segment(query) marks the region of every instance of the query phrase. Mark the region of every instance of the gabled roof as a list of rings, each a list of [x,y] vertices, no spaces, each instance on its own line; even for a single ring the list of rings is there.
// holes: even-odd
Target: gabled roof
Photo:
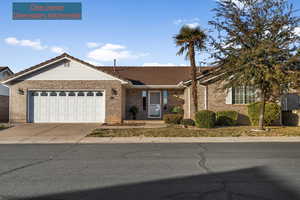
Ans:
[[[12,74],[14,73],[10,70],[10,68],[6,66],[5,66],[0,66],[0,72],[7,70]]]
[[[164,86],[173,85],[177,85],[184,80],[189,80],[191,76],[191,67],[175,66],[155,66],[151,67],[147,66],[148,67],[140,66],[141,67],[135,66],[136,67],[130,66],[119,66],[115,67],[107,66],[100,66],[96,69],[108,72],[108,73],[116,75],[130,81],[134,85],[166,85]],[[201,71],[205,71],[212,68],[210,67],[201,67]]]
[[[74,60],[78,62],[88,66],[94,69],[97,67],[80,59],[74,57],[66,53],[64,53],[58,56],[48,60],[40,63],[24,70],[14,74],[11,76],[10,76],[3,81],[3,83],[8,82],[12,80],[16,79],[30,73],[43,68],[52,63],[54,63],[60,61],[64,59],[69,59]],[[115,78],[116,78],[122,81],[127,82],[127,81],[115,76]],[[107,72],[102,71],[105,73]]]
[[[50,64],[65,60],[66,59],[73,60],[110,75],[123,82],[124,84],[129,82],[133,85],[140,86],[150,85],[155,86],[176,86],[183,81],[187,81],[191,79],[191,67],[175,66],[155,66],[151,67],[137,66],[119,66],[115,67],[111,66],[95,66],[91,64],[80,59],[74,57],[64,52],[63,54],[43,62],[19,72],[5,79],[2,83],[6,83],[41,69],[50,65]],[[199,75],[204,74],[215,68],[213,67],[198,67]]]
[[[210,67],[206,70],[202,70],[201,72],[197,73],[197,81],[201,82],[199,83],[202,84],[207,84],[217,81],[221,74],[218,69],[220,69],[217,67]],[[192,82],[191,78],[182,82],[185,85],[190,85]]]

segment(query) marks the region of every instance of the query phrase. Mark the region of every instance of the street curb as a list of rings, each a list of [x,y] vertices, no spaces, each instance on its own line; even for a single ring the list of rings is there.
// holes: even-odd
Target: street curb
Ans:
[[[32,140],[19,140],[12,138],[9,140],[4,140],[4,141],[0,139],[0,144],[127,144],[136,144],[159,143],[269,143],[276,142],[274,143],[294,142],[292,143],[299,142],[300,144],[300,137],[200,137],[166,137],[164,138],[160,137],[154,138],[156,137],[107,137],[103,138],[99,137],[89,137],[81,138],[74,142],[74,140],[69,140],[65,138],[60,138],[58,137],[54,139],[48,140],[33,137]]]
[[[81,144],[96,143],[111,143],[109,144],[116,143],[236,143],[259,142],[300,142],[300,137],[167,137],[163,138],[157,137],[158,138],[152,137],[115,137],[105,138],[91,137],[87,137],[80,141]]]

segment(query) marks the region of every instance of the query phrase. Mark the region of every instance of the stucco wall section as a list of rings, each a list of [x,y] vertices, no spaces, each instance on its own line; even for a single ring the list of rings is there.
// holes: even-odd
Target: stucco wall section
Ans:
[[[9,118],[9,96],[0,96],[0,122],[7,122]]]
[[[29,90],[83,90],[87,89],[92,90],[105,90],[105,95],[106,99],[105,103],[106,109],[106,122],[111,123],[118,123],[122,122],[122,86],[120,82],[115,80],[111,80],[77,81],[67,81],[59,80],[55,81],[49,80],[50,81],[30,80],[24,80],[26,81],[15,82],[10,86],[11,90],[10,107],[10,122],[15,123],[23,123],[27,122],[27,94]],[[116,91],[115,93],[111,90],[113,89]]]

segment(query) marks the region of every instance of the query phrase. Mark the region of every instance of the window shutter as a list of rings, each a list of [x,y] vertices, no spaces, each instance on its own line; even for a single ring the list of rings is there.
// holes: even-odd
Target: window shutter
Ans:
[[[227,89],[226,103],[227,104],[232,104],[232,88],[231,88]]]

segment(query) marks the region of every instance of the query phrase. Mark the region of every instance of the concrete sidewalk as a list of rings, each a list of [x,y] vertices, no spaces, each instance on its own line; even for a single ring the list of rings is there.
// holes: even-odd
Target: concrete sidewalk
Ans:
[[[200,137],[196,138],[192,137],[160,138],[159,137],[155,138],[151,137],[107,137],[103,138],[99,137],[89,137],[75,138],[79,140],[74,140],[74,138],[62,137],[52,137],[48,139],[44,137],[35,137],[30,140],[29,139],[25,140],[18,140],[21,138],[14,138],[12,137],[8,140],[0,137],[0,144],[116,144],[133,143],[137,144],[150,143],[239,143],[262,142],[300,142],[300,137]]]

